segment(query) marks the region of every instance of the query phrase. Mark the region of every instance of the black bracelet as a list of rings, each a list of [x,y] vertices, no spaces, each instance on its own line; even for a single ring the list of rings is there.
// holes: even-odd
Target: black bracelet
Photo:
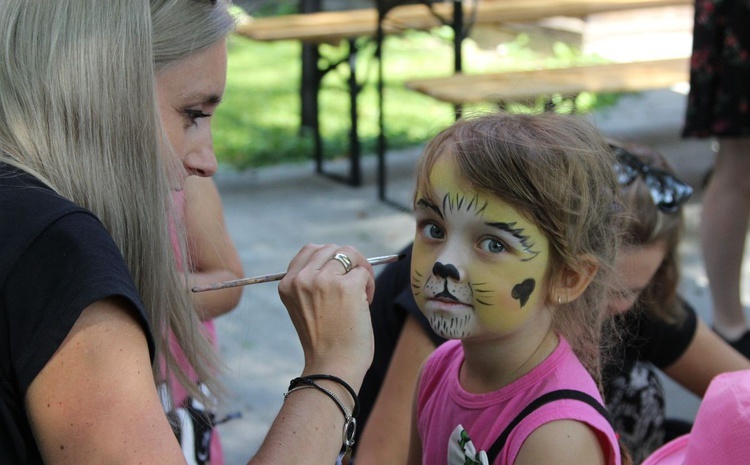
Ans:
[[[354,442],[354,437],[356,433],[356,418],[349,413],[339,398],[331,391],[315,383],[312,379],[300,378],[295,378],[290,383],[289,389],[284,395],[285,400],[293,392],[304,389],[313,388],[329,396],[334,402],[342,413],[345,420],[343,428],[342,440],[346,451],[346,455],[350,457]]]
[[[354,389],[342,379],[332,375],[322,374],[314,374],[296,378],[290,382],[289,390],[301,383],[306,384],[310,384],[315,380],[327,380],[335,382],[339,384],[345,388],[353,398],[354,404],[352,412],[352,417],[358,417],[360,408],[358,396]]]

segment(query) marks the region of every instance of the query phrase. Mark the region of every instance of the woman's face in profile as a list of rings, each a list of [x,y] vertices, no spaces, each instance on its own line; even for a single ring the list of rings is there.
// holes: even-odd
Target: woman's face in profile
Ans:
[[[156,85],[158,105],[161,121],[178,168],[173,174],[172,181],[176,189],[182,189],[186,178],[191,175],[207,177],[213,175],[218,167],[213,148],[213,144],[210,124],[212,116],[223,96],[226,82],[227,60],[226,41],[222,40],[205,50],[190,56],[163,69],[156,75]]]
[[[628,291],[614,299],[610,302],[610,310],[615,313],[623,313],[631,309],[643,291],[651,281],[665,258],[667,247],[662,241],[657,243],[641,246],[624,247],[619,250],[615,266],[615,270],[622,284]]]

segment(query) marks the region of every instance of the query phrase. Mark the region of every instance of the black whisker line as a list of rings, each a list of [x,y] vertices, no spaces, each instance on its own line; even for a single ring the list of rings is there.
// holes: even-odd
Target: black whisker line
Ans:
[[[478,195],[475,195],[467,206],[467,211],[470,211],[476,202],[478,202]]]
[[[464,195],[458,195],[457,193],[456,198],[457,205],[456,210],[459,211],[461,210],[465,197]]]
[[[488,205],[488,203],[489,202],[485,201],[484,205],[476,211],[477,215],[482,215]]]

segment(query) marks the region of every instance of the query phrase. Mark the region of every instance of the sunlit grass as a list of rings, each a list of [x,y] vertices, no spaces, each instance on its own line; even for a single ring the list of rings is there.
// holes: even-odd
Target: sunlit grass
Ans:
[[[300,132],[300,102],[301,46],[297,41],[257,42],[236,36],[230,42],[227,87],[223,103],[216,112],[213,125],[216,152],[221,164],[241,169],[312,159],[313,141],[310,132]],[[388,37],[384,46],[385,79],[384,110],[388,147],[394,149],[420,145],[453,120],[453,107],[404,88],[403,83],[410,79],[451,75],[453,71],[453,54],[449,29],[445,28],[432,33],[412,32],[399,36]],[[554,54],[541,55],[525,47],[529,37],[520,34],[512,43],[506,44],[503,57],[492,51],[479,49],[470,39],[464,42],[464,72],[473,73],[537,67],[557,67],[571,64],[596,61],[596,57],[584,57],[563,44],[558,44]],[[346,81],[349,72],[345,66],[331,72],[324,78],[320,95],[320,122],[326,157],[331,158],[347,155],[350,123],[348,87]],[[374,58],[374,44],[362,40],[358,60],[358,81],[364,85],[359,100],[359,133],[364,154],[374,152],[379,129],[376,81],[378,68]],[[611,101],[589,94],[579,96],[577,104],[580,111]],[[344,56],[345,51],[332,46],[321,46],[322,56]],[[484,106],[471,106],[467,111],[482,110]],[[517,107],[514,111],[529,111]]]

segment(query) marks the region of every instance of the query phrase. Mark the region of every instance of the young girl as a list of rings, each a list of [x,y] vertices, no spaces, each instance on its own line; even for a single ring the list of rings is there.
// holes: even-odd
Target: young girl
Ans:
[[[656,368],[699,397],[703,396],[713,378],[724,372],[750,369],[750,362],[719,338],[696,314],[694,308],[677,294],[680,277],[679,248],[683,230],[682,204],[691,196],[692,189],[674,175],[674,171],[660,153],[641,144],[611,142],[617,161],[615,166],[623,202],[628,213],[623,224],[623,239],[617,258],[616,269],[629,293],[615,298],[609,306],[622,337],[603,372],[606,403],[621,441],[630,451],[635,463],[639,463],[651,452],[665,442],[690,430],[690,423],[665,418],[665,403],[664,390]]]
[[[750,369],[750,362],[725,343],[699,318],[689,303],[676,294],[680,275],[678,262],[683,220],[682,206],[688,199],[691,188],[677,178],[663,155],[644,145],[611,141],[617,159],[615,168],[626,213],[623,228],[624,236],[618,251],[615,269],[628,293],[615,296],[610,306],[619,337],[611,348],[602,371],[606,406],[621,443],[625,446],[636,464],[667,440],[685,433],[690,426],[684,422],[665,418],[665,393],[658,370],[701,398],[712,379],[722,372]],[[357,425],[363,433],[357,438],[356,465],[377,465],[404,462],[408,452],[408,433],[409,417],[416,378],[422,362],[436,347],[447,341],[432,330],[417,306],[409,285],[411,245],[403,250],[410,259],[389,265],[377,276],[375,294],[371,308],[376,351],[372,367],[365,378],[359,397],[361,407]]]
[[[414,202],[417,224],[411,270],[411,286],[418,305],[438,334],[452,340],[439,347],[423,366],[416,394],[409,463],[450,464],[621,464],[618,441],[604,411],[599,388],[600,331],[607,312],[603,303],[610,292],[611,268],[617,248],[617,183],[612,168],[614,158],[600,134],[590,125],[574,118],[551,114],[523,115],[496,114],[461,121],[437,135],[427,146],[417,168],[417,184]]]

